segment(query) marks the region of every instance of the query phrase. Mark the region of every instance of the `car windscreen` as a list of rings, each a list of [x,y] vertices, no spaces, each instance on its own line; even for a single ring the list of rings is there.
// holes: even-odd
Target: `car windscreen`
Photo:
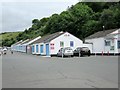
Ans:
[[[65,48],[65,50],[73,50],[70,48]]]
[[[81,47],[84,49],[88,49],[88,47]]]

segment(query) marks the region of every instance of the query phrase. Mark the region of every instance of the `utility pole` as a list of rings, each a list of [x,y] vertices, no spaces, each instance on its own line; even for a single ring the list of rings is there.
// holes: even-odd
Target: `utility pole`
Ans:
[[[104,51],[103,54],[105,51],[105,37],[104,40]],[[103,24],[103,33],[104,31],[105,26]]]
[[[103,32],[105,27],[103,24]]]

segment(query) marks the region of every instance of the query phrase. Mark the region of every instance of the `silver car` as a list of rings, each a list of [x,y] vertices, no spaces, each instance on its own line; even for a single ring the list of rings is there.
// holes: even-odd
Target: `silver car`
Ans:
[[[62,48],[58,51],[57,56],[62,56],[60,57],[64,56],[62,57],[69,56],[73,57],[73,52],[72,48],[68,47],[64,48]]]

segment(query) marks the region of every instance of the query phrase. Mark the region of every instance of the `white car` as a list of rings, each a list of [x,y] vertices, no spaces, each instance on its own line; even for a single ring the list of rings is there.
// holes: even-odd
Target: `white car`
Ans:
[[[3,51],[7,51],[7,48],[3,48]]]
[[[2,55],[2,51],[0,49],[0,57]]]
[[[64,56],[62,57],[69,56],[73,57],[73,52],[72,48],[68,47],[64,48],[62,48],[58,51],[57,56],[62,56],[60,57]]]
[[[7,48],[3,48],[2,50],[2,54],[7,54]]]

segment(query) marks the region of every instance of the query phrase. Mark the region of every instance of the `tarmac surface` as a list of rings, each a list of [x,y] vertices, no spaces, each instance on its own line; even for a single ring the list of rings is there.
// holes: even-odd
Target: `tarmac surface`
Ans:
[[[118,56],[100,56],[80,57],[70,57],[66,58],[56,57],[44,57],[33,55],[29,55],[24,53],[14,52],[14,54],[12,54],[9,52],[7,52],[7,55],[3,55],[2,60],[2,88],[118,88]]]

